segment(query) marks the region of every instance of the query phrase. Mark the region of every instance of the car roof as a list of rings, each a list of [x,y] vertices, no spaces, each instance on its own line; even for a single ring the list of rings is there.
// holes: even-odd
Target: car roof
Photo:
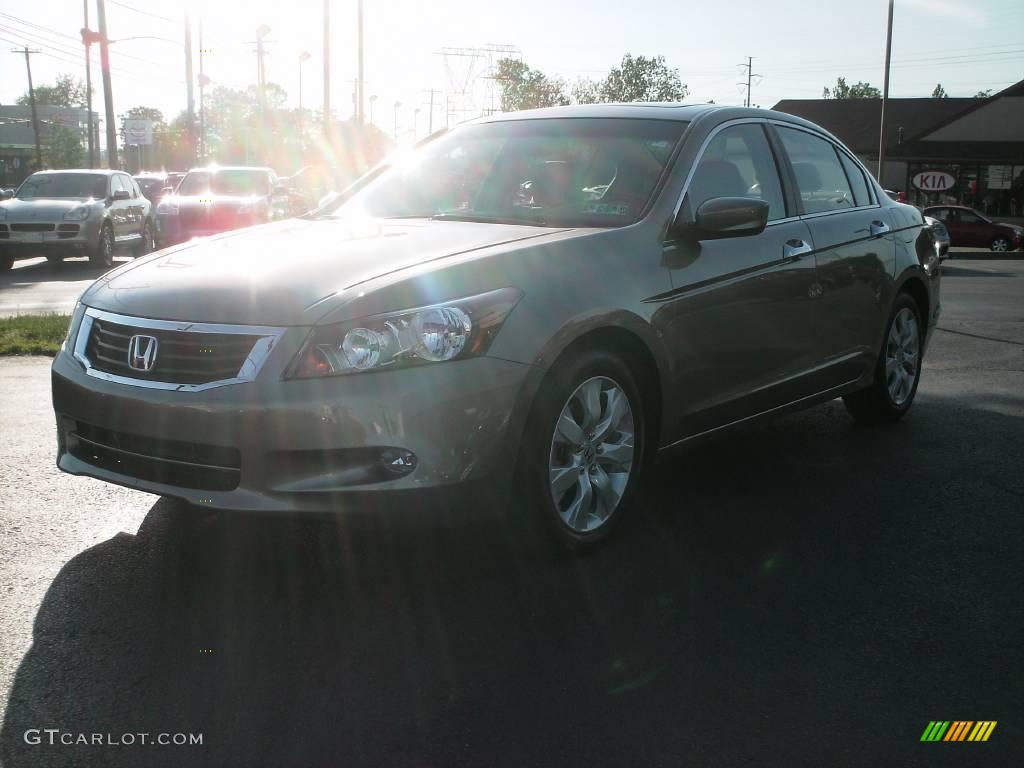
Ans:
[[[227,165],[210,166],[198,167],[189,169],[188,173],[195,172],[206,172],[215,173],[221,171],[251,171],[274,172],[272,168],[263,166],[249,166]]]
[[[104,175],[111,175],[117,173],[128,173],[124,171],[113,169],[48,169],[34,172],[32,175],[53,174],[59,173],[64,174],[81,174]]]

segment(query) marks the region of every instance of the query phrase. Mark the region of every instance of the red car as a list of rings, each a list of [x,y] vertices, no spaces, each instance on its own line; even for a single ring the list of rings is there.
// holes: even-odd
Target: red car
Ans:
[[[993,251],[1002,252],[1020,249],[1024,238],[1024,229],[1015,225],[993,222],[980,213],[966,206],[943,205],[925,208],[922,213],[943,222],[949,233],[952,247],[976,247],[989,248]]]

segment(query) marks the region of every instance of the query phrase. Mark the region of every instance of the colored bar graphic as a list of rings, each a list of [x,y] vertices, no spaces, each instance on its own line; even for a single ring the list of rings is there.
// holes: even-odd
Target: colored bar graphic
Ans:
[[[930,721],[919,740],[923,742],[927,741],[932,742],[942,741],[953,742],[971,741],[976,742],[988,740],[998,721]]]

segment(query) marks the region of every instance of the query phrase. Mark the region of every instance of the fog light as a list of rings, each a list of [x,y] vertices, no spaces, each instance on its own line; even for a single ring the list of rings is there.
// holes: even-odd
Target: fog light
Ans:
[[[416,468],[417,462],[417,458],[412,452],[402,449],[396,449],[392,448],[383,450],[380,455],[380,459],[383,466],[390,472],[396,475],[401,476],[409,474]]]

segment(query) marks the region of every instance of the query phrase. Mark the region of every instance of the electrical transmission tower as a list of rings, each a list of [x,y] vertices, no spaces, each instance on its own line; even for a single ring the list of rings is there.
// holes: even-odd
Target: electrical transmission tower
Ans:
[[[488,44],[481,47],[462,48],[458,47],[444,47],[436,52],[443,60],[447,82],[446,124],[457,123],[497,111],[496,98],[496,63],[503,58],[521,59],[522,54],[519,48],[512,45]]]
[[[752,66],[753,57],[748,57],[747,62],[736,65],[742,70],[746,69],[747,78],[745,83],[741,82],[736,84],[742,88],[740,89],[745,89],[746,98],[745,103],[746,108],[751,106],[751,92],[754,78],[761,78],[762,74],[753,73]]]

